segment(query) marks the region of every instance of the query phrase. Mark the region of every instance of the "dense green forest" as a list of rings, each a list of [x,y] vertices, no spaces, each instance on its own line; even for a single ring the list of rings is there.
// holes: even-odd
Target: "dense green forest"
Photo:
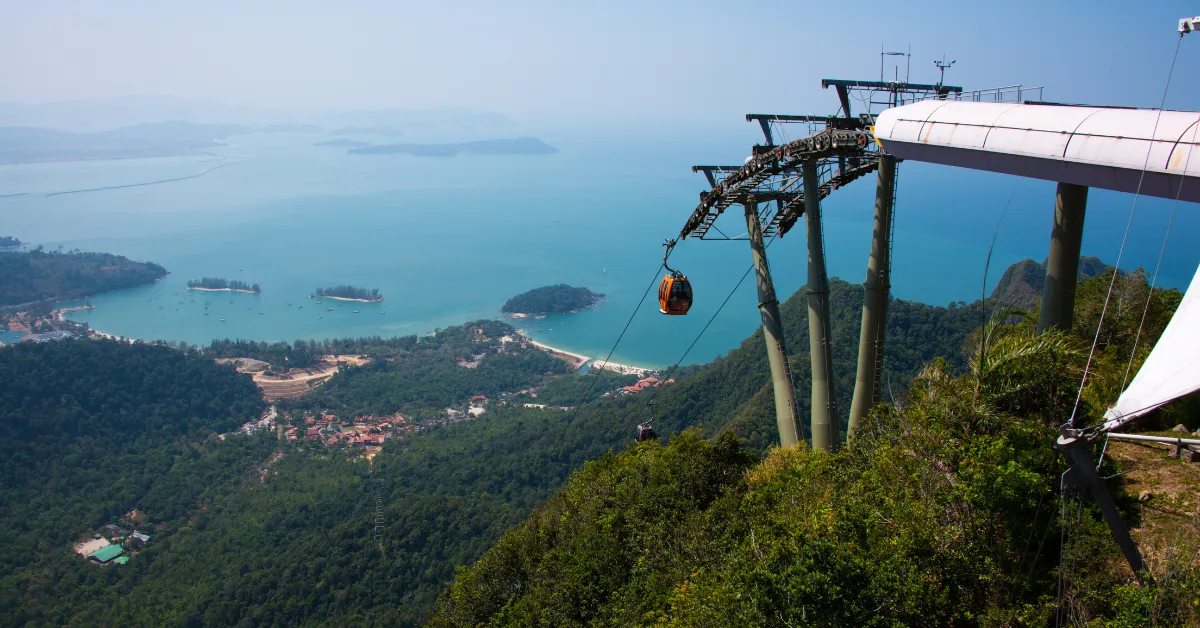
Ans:
[[[374,355],[374,351],[365,351],[366,356],[377,357],[365,366],[351,367],[309,395],[280,402],[280,409],[297,411],[310,410],[329,410],[341,415],[388,414],[400,411],[422,417],[444,414],[443,409],[453,404],[464,402],[473,395],[493,396],[503,392],[513,392],[541,382],[549,375],[560,375],[568,372],[568,364],[534,347],[521,348],[516,342],[503,343],[501,337],[517,332],[511,326],[499,321],[481,320],[445,329],[412,343],[403,351],[389,351],[383,356]],[[459,361],[478,359],[475,368],[464,368]]]
[[[540,287],[510,298],[500,309],[505,313],[517,313],[535,315],[570,313],[593,306],[602,299],[605,295],[596,293],[584,287],[573,287],[566,284]]]
[[[265,406],[250,379],[210,360],[164,347],[103,341],[71,340],[44,344],[24,343],[0,349],[0,448],[0,486],[4,505],[0,513],[0,573],[8,574],[43,557],[67,553],[73,540],[137,507],[154,525],[178,526],[226,480],[243,472],[251,461],[268,457],[273,444],[247,438],[219,446],[209,437],[257,417]],[[7,616],[13,609],[16,581],[5,579],[0,587],[0,607]]]
[[[317,288],[312,296],[317,297],[327,297],[368,301],[376,302],[384,300],[378,289],[370,289],[348,285],[339,285],[331,288]]]
[[[256,283],[252,285],[240,280],[231,280],[220,278],[204,277],[198,280],[189,280],[187,283],[188,288],[197,288],[211,290],[229,290],[251,292],[257,293],[261,291],[261,287]]]
[[[135,262],[121,256],[104,253],[73,252],[69,253],[46,252],[39,249],[28,252],[0,252],[0,306],[24,304],[45,300],[62,300],[80,298],[103,292],[150,283],[166,275],[167,271],[160,265],[148,262]]]
[[[1045,541],[1062,533],[1057,492],[1065,465],[1050,446],[1072,407],[1112,271],[1082,285],[1078,325],[1071,333],[1051,332],[1036,337],[1029,317],[1004,325],[1009,313],[1001,310],[983,328],[988,347],[972,348],[965,373],[940,359],[926,365],[910,385],[903,405],[878,404],[854,441],[834,455],[801,447],[771,451],[764,461],[749,455],[729,433],[705,442],[698,431],[683,432],[664,448],[654,441],[589,464],[519,529],[510,532],[472,568],[460,571],[430,623],[436,626],[519,625],[685,625],[689,626],[802,625],[1049,625],[1060,610],[1072,625],[1195,625],[1199,620],[1200,567],[1189,556],[1200,544],[1177,538],[1179,556],[1162,558],[1153,585],[1137,586],[1091,500],[1084,499],[1070,554],[1060,555],[1061,544]],[[1093,377],[1083,396],[1083,423],[1094,422],[1113,399],[1140,324],[1141,306],[1105,321]],[[1142,333],[1150,347],[1180,300],[1179,292],[1156,291]],[[1118,280],[1117,292],[1130,303],[1146,303],[1148,287],[1142,274]],[[1136,520],[1136,500],[1123,494],[1118,480],[1112,483],[1129,520]],[[1070,574],[1060,589],[1059,560],[1070,565]],[[1100,471],[1119,476],[1110,460]]]
[[[97,568],[68,553],[75,526],[43,545],[0,582],[0,624],[40,620],[77,625],[414,625],[422,623],[457,567],[478,560],[506,531],[513,530],[444,597],[436,621],[567,624],[585,617],[616,624],[668,621],[703,625],[811,623],[815,607],[845,625],[867,616],[910,618],[911,623],[984,623],[1016,613],[1028,623],[1044,623],[1054,550],[1021,552],[1028,530],[1054,537],[1058,461],[1045,446],[1064,399],[1072,400],[1079,353],[1071,336],[1029,347],[1028,323],[995,326],[987,360],[977,359],[981,305],[944,308],[894,300],[890,307],[886,398],[902,410],[878,407],[862,439],[834,457],[794,450],[759,459],[774,441],[774,417],[761,333],[707,366],[681,368],[649,406],[652,391],[589,403],[576,414],[493,404],[477,420],[430,428],[387,444],[369,464],[352,450],[248,438],[192,441],[163,476],[187,482],[175,499],[187,516],[154,515],[168,524],[143,553],[121,568]],[[403,367],[445,369],[485,352],[474,372],[495,357],[489,342],[512,329],[497,321],[479,321],[426,338],[336,340],[282,346],[315,354],[366,354],[373,366],[347,369],[298,407],[387,412],[482,392],[474,387],[539,381],[539,401],[583,395],[589,376],[537,374],[532,367],[514,381],[426,378]],[[831,304],[840,416],[847,412],[862,300],[861,288],[832,281]],[[1097,359],[1102,376],[1123,365],[1139,322],[1130,314],[1107,319]],[[808,378],[804,291],[782,304],[787,341],[798,383]],[[1080,287],[1079,330],[1095,322],[1107,279],[1103,277]],[[1177,291],[1156,292],[1141,356],[1178,302]],[[1089,511],[1083,539],[1095,545],[1094,560],[1118,565],[1106,531]],[[1122,600],[1146,601],[1108,570],[1083,589]],[[634,427],[650,418],[663,436],[698,426],[698,432],[670,438],[670,444],[633,446]],[[191,348],[186,353],[146,347],[181,359],[250,384]],[[204,351],[272,350],[277,345],[226,340]],[[1147,293],[1143,276],[1118,281],[1122,294],[1133,301]],[[1084,399],[1088,413],[1102,407],[1113,391],[1090,385]],[[373,529],[375,495],[384,502],[385,527],[376,542]],[[95,451],[72,444],[103,458],[109,450],[146,455],[137,441]],[[96,486],[101,495],[125,486],[120,474],[109,473]],[[1109,603],[1085,598],[1089,611],[1112,615]],[[591,397],[624,381],[607,373]],[[246,389],[243,403],[263,407],[257,391]],[[598,459],[549,502],[575,471]],[[898,470],[904,482],[879,479]],[[0,398],[4,405],[20,403],[18,395]],[[543,503],[529,523],[513,529]],[[215,476],[220,455],[230,459]],[[44,535],[18,534],[27,543]]]
[[[22,243],[16,237],[10,236],[0,236],[0,248],[12,248],[20,246]]]

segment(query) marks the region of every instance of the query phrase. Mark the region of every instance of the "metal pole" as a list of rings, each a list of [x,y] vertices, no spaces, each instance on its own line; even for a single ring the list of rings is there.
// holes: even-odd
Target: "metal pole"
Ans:
[[[831,378],[832,368],[832,356],[829,341],[829,293],[823,248],[823,239],[819,201],[817,165],[814,160],[804,162],[802,169],[808,251],[808,304],[810,351],[812,377],[811,386],[811,417],[812,447],[828,451],[835,449],[840,439],[835,418]]]
[[[1057,187],[1053,228],[1040,311],[1036,331],[1038,335],[1051,328],[1069,330],[1073,324],[1073,311],[1088,188],[1084,186],[1060,182]]]
[[[783,447],[791,447],[799,442],[796,420],[796,404],[790,369],[787,360],[779,307],[765,252],[761,225],[756,203],[746,203],[744,207],[756,278],[758,303],[772,377],[780,442]]]
[[[1139,582],[1143,583],[1142,572],[1146,570],[1143,560],[1138,549],[1118,511],[1112,498],[1096,470],[1092,455],[1091,443],[1086,438],[1063,435],[1058,438],[1057,447],[1067,454],[1072,464],[1072,471],[1077,474],[1079,484],[1087,487],[1101,511],[1110,531]]]
[[[890,253],[891,223],[893,218],[896,165],[896,159],[889,155],[880,155],[878,172],[873,235],[864,290],[864,301],[861,325],[856,380],[848,426],[848,438],[852,438],[861,421],[879,399],[880,371],[883,356],[890,282]]]

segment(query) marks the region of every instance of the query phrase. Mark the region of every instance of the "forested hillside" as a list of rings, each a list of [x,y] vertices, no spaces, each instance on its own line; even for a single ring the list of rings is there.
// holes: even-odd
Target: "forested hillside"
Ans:
[[[103,292],[150,283],[166,275],[167,271],[160,265],[148,262],[135,262],[121,256],[104,253],[86,253],[82,252],[62,253],[35,250],[28,252],[0,252],[0,306],[21,304],[50,299],[62,300],[80,298]]]
[[[828,616],[850,621],[886,602],[912,618],[945,601],[933,624],[1005,608],[996,596],[1011,592],[1034,619],[1044,612],[1045,571],[1020,579],[1011,570],[1014,543],[1006,523],[1012,517],[1045,533],[1047,503],[1030,505],[1058,481],[1053,456],[1024,450],[1052,429],[1045,399],[1062,400],[1077,356],[1071,347],[1041,347],[1021,360],[985,364],[987,404],[963,410],[960,399],[975,373],[980,304],[950,308],[891,302],[885,400],[906,400],[905,412],[880,411],[874,419],[878,434],[907,433],[906,440],[865,441],[837,457],[774,454],[746,479],[776,437],[769,381],[760,333],[708,366],[681,368],[648,406],[653,390],[589,403],[576,414],[493,404],[476,420],[432,427],[388,443],[369,463],[358,451],[302,441],[234,437],[219,441],[204,435],[239,424],[264,407],[249,381],[192,350],[82,342],[0,348],[0,361],[58,352],[49,376],[26,378],[19,394],[0,395],[1,410],[10,414],[35,398],[47,411],[85,396],[94,405],[110,387],[124,403],[84,406],[89,417],[142,434],[118,439],[58,439],[40,431],[41,446],[64,446],[76,456],[59,473],[111,460],[122,464],[89,474],[80,488],[38,493],[31,480],[5,504],[13,572],[0,582],[0,624],[41,620],[77,625],[420,625],[459,566],[471,564],[544,502],[534,520],[548,536],[529,537],[532,523],[517,529],[463,578],[442,606],[439,622],[605,619],[621,624],[665,618],[711,626],[713,608],[751,624],[776,622],[764,609],[811,608],[811,604],[741,607],[736,597],[789,590],[795,601],[835,588]],[[587,375],[544,375],[563,364],[535,350],[500,355],[494,341],[512,328],[483,320],[423,338],[341,340],[299,344],[215,343],[206,353],[232,357],[245,350],[273,357],[354,353],[371,356],[371,365],[345,369],[315,394],[281,407],[284,411],[397,412],[493,390],[539,380],[542,393],[567,406],[587,389]],[[69,552],[71,538],[124,509],[135,496],[163,532],[128,565],[99,569]],[[831,306],[839,413],[844,422],[852,389],[862,289],[832,281]],[[806,425],[807,328],[803,290],[783,304],[783,318]],[[1097,363],[1115,365],[1132,344],[1137,320],[1119,318],[1103,339]],[[645,446],[632,449],[635,426],[652,418],[668,447]],[[1179,294],[1170,290],[1156,295],[1149,332],[1160,329]],[[1080,326],[1093,316],[1103,277],[1081,288]],[[1036,369],[1049,381],[1012,398],[1005,386]],[[45,521],[14,503],[54,498]],[[94,513],[68,521],[86,498],[112,499]],[[870,608],[853,602],[862,580],[878,586]],[[216,399],[190,393],[191,386],[238,389]],[[23,459],[5,474],[42,472],[35,458]],[[897,464],[916,485],[879,480]],[[489,359],[520,359],[517,368],[500,368],[485,378]],[[1130,302],[1146,294],[1144,283],[1121,286]],[[384,526],[375,539],[375,498],[383,503]],[[1087,408],[1101,407],[1103,390],[1088,388]],[[586,463],[597,460],[559,496],[546,503]],[[822,493],[797,512],[793,495]],[[167,409],[176,428],[157,441]],[[593,395],[627,381],[608,375]],[[809,553],[796,554],[795,538],[811,539]],[[901,577],[929,567],[929,582]],[[226,408],[227,419],[213,419],[206,409]],[[1050,552],[1036,563],[1040,570],[1055,562]],[[691,426],[700,432],[684,437],[670,436]],[[838,571],[817,569],[831,556]],[[530,595],[513,598],[512,582]],[[841,501],[833,487],[858,498]],[[875,565],[890,547],[897,556]],[[11,368],[41,372],[23,361]],[[912,377],[935,363],[910,389]],[[751,530],[758,547],[744,545]]]
[[[0,573],[8,574],[49,557],[69,553],[72,540],[137,508],[151,525],[180,527],[203,500],[213,499],[223,483],[242,474],[253,460],[268,458],[273,444],[256,439],[238,439],[219,445],[211,437],[258,416],[265,406],[249,378],[208,360],[168,348],[103,341],[66,341],[42,344],[24,343],[0,349],[0,491],[3,495],[0,522]],[[5,617],[20,617],[28,599],[17,599],[23,578],[12,576],[0,582],[0,609]]]
[[[965,374],[939,360],[927,365],[912,383],[904,405],[878,405],[855,440],[835,455],[804,447],[772,451],[761,463],[748,456],[728,434],[708,443],[696,431],[673,437],[665,448],[653,441],[589,464],[521,527],[509,533],[473,568],[460,572],[430,623],[437,626],[518,625],[852,626],[867,625],[1051,625],[1058,617],[1074,625],[1195,625],[1200,619],[1195,595],[1200,589],[1199,540],[1182,534],[1168,537],[1170,552],[1151,557],[1156,583],[1139,588],[1090,500],[1084,498],[1079,522],[1072,526],[1070,549],[1061,554],[1058,486],[1065,465],[1050,446],[1073,404],[1111,272],[1086,283],[1080,291],[1081,322],[1074,333],[1051,332],[1035,337],[1030,319],[1005,326],[1003,311],[984,327],[989,348],[973,350]],[[1084,393],[1082,424],[1096,419],[1116,392],[1111,382],[1122,373],[1140,322],[1140,306],[1133,315],[1106,318],[1092,385]],[[1143,333],[1148,346],[1158,337],[1181,295],[1174,290],[1155,293]],[[1142,276],[1126,276],[1116,289],[1130,303],[1145,303],[1148,288]],[[1129,520],[1137,521],[1138,501],[1124,495],[1119,480],[1112,483]],[[1072,568],[1060,587],[1057,569],[1061,559]],[[1100,470],[1104,475],[1120,475],[1110,458]],[[1135,368],[1149,349],[1135,355]]]

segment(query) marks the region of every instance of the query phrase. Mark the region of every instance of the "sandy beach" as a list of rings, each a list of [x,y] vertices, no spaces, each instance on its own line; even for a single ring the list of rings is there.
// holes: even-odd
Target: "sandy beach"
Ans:
[[[213,289],[215,288],[192,287],[188,287],[187,290],[211,292],[237,292],[251,294],[257,294],[252,290],[247,290],[227,288]]]
[[[356,302],[367,303],[375,303],[382,302],[384,299],[375,300],[361,299],[340,297],[330,296],[320,296],[314,295],[309,298],[321,298],[334,300],[341,301]]]
[[[566,360],[573,365],[574,370],[578,370],[591,360],[590,357],[556,348],[530,339],[526,336],[521,336],[529,343],[555,356]]]
[[[633,366],[610,361],[597,360],[592,363],[592,368],[617,372],[623,374],[629,374],[643,376],[658,373],[659,369],[646,368]]]

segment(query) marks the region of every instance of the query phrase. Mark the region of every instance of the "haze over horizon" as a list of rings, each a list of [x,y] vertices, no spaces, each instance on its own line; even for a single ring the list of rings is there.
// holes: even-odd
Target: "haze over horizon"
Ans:
[[[212,3],[194,6],[135,1],[98,4],[78,1],[12,4],[0,11],[0,72],[0,102],[29,104],[84,101],[75,105],[121,107],[121,102],[154,103],[183,119],[225,111],[229,120],[275,118],[281,121],[308,119],[323,113],[352,110],[457,108],[501,114],[522,124],[644,128],[663,125],[735,127],[749,111],[815,112],[829,110],[832,97],[818,88],[821,77],[878,77],[880,48],[912,51],[912,81],[937,82],[933,58],[956,59],[946,82],[975,89],[1010,84],[1046,85],[1048,101],[1157,106],[1171,53],[1175,20],[1196,10],[1183,1],[1136,8],[1115,2],[1059,3],[1010,2],[1000,11],[932,1],[918,7],[880,2],[859,3],[855,12],[823,11],[813,3],[757,2],[745,7],[709,2],[567,6],[535,0],[510,3],[458,2],[430,6],[369,0],[331,9],[314,2]],[[1194,109],[1200,88],[1179,79],[1166,105]]]

